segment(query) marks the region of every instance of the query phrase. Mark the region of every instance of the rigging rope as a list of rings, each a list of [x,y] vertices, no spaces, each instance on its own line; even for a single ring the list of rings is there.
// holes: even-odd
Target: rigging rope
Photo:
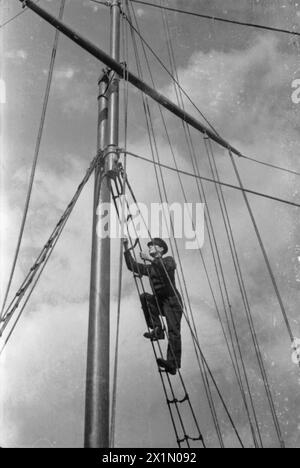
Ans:
[[[145,113],[148,132],[150,140],[150,145],[152,149],[152,151],[154,151],[153,144],[157,150],[157,148],[156,143],[153,135],[153,142],[150,135],[153,134],[153,130],[152,122],[148,101],[144,96],[142,96],[144,109]],[[142,72],[138,57],[137,46],[134,36],[132,37],[133,41],[134,49],[136,55],[136,59],[138,71],[140,77],[142,76]],[[162,199],[162,195],[159,186],[158,185],[160,196]],[[200,431],[198,427],[199,432],[200,434]],[[129,9],[128,12],[130,14]],[[131,33],[132,35],[132,30]],[[192,408],[191,409],[193,412]]]
[[[254,405],[253,408],[254,410]],[[258,428],[258,423],[257,426]],[[258,430],[259,432],[259,427]],[[248,388],[249,388],[249,387],[248,386]],[[250,394],[250,391],[249,392]],[[254,411],[255,413],[255,410]]]
[[[239,369],[237,358],[234,346],[233,348],[234,354],[236,361],[236,368],[234,363],[233,358],[226,335],[218,309],[217,305],[216,308],[224,336],[233,365],[241,391],[243,399],[249,419],[250,424],[252,433],[254,438],[254,444],[257,446],[256,440],[251,420],[249,413],[248,407]],[[166,20],[163,15],[164,27],[168,38],[167,42],[170,62],[172,72],[176,77],[174,81],[178,83],[178,76],[176,70],[175,58],[170,37]],[[228,324],[230,335],[232,340],[231,330],[229,325],[224,298],[222,290],[220,283],[220,279],[216,264],[215,264],[221,293],[223,301],[224,309],[226,316]],[[181,105],[184,109],[183,102],[180,90],[178,91],[174,83],[175,92],[178,100],[178,105]],[[191,147],[191,142],[189,142],[189,134],[187,129],[183,121],[183,126],[189,150],[190,154]],[[176,169],[178,167],[176,161],[174,152],[171,144],[169,136],[168,138],[171,149]],[[180,183],[183,193],[186,203],[187,199],[181,178],[178,173]],[[203,262],[206,273],[207,271],[205,266],[204,259],[201,254],[202,263]],[[213,256],[215,261],[214,251],[211,244]],[[194,324],[195,333],[197,337],[196,328]],[[178,94],[179,93],[181,98],[181,103]],[[193,163],[192,155],[190,155]],[[192,313],[192,318],[194,323],[193,315]],[[211,243],[211,237],[209,233],[210,239]]]
[[[298,208],[300,208],[300,203],[293,202],[289,200],[269,195],[256,191],[231,184],[220,181],[216,181],[208,177],[200,176],[194,174],[190,172],[183,170],[177,169],[173,167],[162,163],[154,162],[151,159],[129,151],[127,151],[126,154],[138,159],[142,160],[146,162],[169,170],[175,172],[204,181],[210,183],[216,184],[221,186],[229,188],[254,195],[260,197],[281,203]]]
[[[173,82],[177,84],[177,85],[181,90],[182,92],[191,104],[197,111],[217,136],[221,136],[220,135],[211,123],[200,109],[190,97],[188,94],[180,84],[179,82],[165,65],[159,56],[141,34],[139,30],[133,25],[131,21],[125,13],[124,15],[131,29],[138,35],[140,39],[145,45],[152,54],[171,78]]]
[[[251,310],[245,285],[242,273],[233,232],[225,199],[222,187],[216,185],[216,189],[218,192],[218,197],[222,213],[223,220],[225,227],[229,243],[231,253],[241,293],[247,319],[255,351],[262,377],[272,416],[276,432],[280,443],[282,443],[283,439],[278,418],[276,412],[276,410],[271,391],[270,386],[265,368],[261,351],[252,317]],[[216,164],[216,160],[210,140],[208,138],[205,144],[212,174],[215,176],[217,181],[219,178],[219,172]]]
[[[168,396],[168,392],[166,387],[166,383],[163,377],[163,371],[159,370],[161,380],[170,415],[178,446],[181,448],[182,443],[186,442],[187,446],[190,447],[190,441],[195,439],[187,436],[185,426],[178,405],[187,401],[190,403],[181,375],[181,379],[185,392],[185,396],[182,400],[178,400],[175,396],[171,380],[168,373],[165,373],[168,385],[170,389],[172,397],[172,401]],[[142,251],[141,244],[137,234],[136,229],[131,216],[126,219],[132,222],[137,241],[134,243],[129,233],[129,238],[131,245],[131,249],[133,252],[135,262],[137,262],[136,255],[134,249],[137,243],[139,245],[140,251]],[[133,274],[134,279],[139,297],[141,294],[141,290],[145,295],[145,290],[142,278],[139,274]],[[184,438],[180,437],[178,432],[175,419],[172,410],[172,405],[174,404]],[[159,353],[161,357],[163,356],[161,346],[159,340],[157,343],[158,351],[156,350],[154,342],[151,341],[151,343],[156,361]],[[116,201],[119,197],[120,194],[115,196],[113,192],[113,198],[118,216],[121,223],[119,211]],[[160,305],[151,282],[150,283],[155,298],[158,309],[161,315]],[[199,433],[199,438],[196,439],[201,441],[205,447],[205,445],[201,433]],[[126,185],[128,186],[127,176],[123,175],[126,179]],[[128,211],[130,212],[128,203],[126,200]],[[139,279],[140,287],[138,281]]]
[[[110,1],[108,0],[104,1],[94,0],[90,0],[91,2],[99,4],[105,6],[110,7],[111,5],[110,6]]]
[[[151,46],[145,39],[138,29],[134,26],[128,17],[124,12],[123,14],[127,21],[130,26],[138,36],[158,62],[166,72],[171,78],[174,83],[178,86],[181,91],[203,119],[214,132],[217,136],[221,137],[220,133],[216,129],[209,120],[191,98],[179,82],[178,78],[174,77],[173,73],[168,69],[162,60],[159,56]],[[240,154],[240,156],[235,156],[249,161],[255,163],[284,172],[300,176],[300,172],[280,166],[269,163],[253,158]]]
[[[234,426],[233,420],[232,420],[228,411],[225,404],[224,399],[223,401],[222,396],[218,390],[218,392],[222,402],[225,406],[225,408],[227,411],[227,413],[229,417],[229,419]],[[147,107],[145,103],[145,100],[143,99],[144,106],[146,110],[146,114],[147,112]],[[140,68],[138,63],[137,61],[138,70],[140,70]],[[243,445],[240,439],[239,440],[240,442],[242,446],[243,446]],[[152,144],[150,139],[150,144],[152,148]],[[195,337],[195,336],[196,335],[192,336]],[[215,384],[217,383],[215,382],[214,382]],[[187,317],[186,319],[188,320]]]
[[[294,342],[294,336],[289,321],[277,283],[269,260],[263,241],[254,216],[252,209],[245,190],[237,167],[231,151],[229,151],[230,158],[238,181],[241,188],[243,192],[243,197],[247,207],[257,238],[264,257],[267,268],[275,291],[280,307],[286,326],[289,335],[292,343]]]
[[[223,397],[216,381],[206,359],[199,343],[199,341],[194,332],[183,308],[185,318],[193,338],[196,344],[204,364],[207,370],[215,388],[233,429],[241,446],[244,448],[244,445],[231,415]],[[138,203],[127,177],[127,186],[136,206],[138,207]],[[166,277],[167,277],[171,287],[176,297],[178,298],[177,292],[176,292],[174,287],[164,266],[163,261],[161,264],[165,271]],[[147,230],[148,230],[148,227],[143,216],[141,212],[139,211],[142,220]],[[149,237],[151,240],[151,234],[152,233],[148,232]]]
[[[154,153],[155,151],[159,160],[159,155],[152,122],[152,119],[149,106],[147,99],[142,96],[147,125],[150,145],[152,153],[153,159],[154,160]],[[141,67],[138,56],[137,47],[134,35],[131,29],[132,38],[134,46],[138,71],[140,76],[142,76],[142,72]],[[155,171],[158,188],[161,201],[163,201],[163,199],[158,177],[157,171]],[[180,257],[177,244],[175,239],[174,239],[178,257],[181,271],[184,278]],[[195,351],[201,373],[202,375],[202,368],[199,359],[196,346],[195,347]],[[207,385],[206,384],[205,376],[203,376],[203,382],[205,387],[206,393],[210,393]],[[153,79],[149,65],[148,60],[147,63],[150,74],[153,83],[154,85]],[[166,129],[164,118],[160,108],[159,109],[164,123],[165,129]],[[212,398],[210,398],[210,405],[212,408],[213,404]],[[165,195],[166,197],[166,190],[165,185],[163,186]],[[185,282],[185,287],[188,300],[189,300],[186,286]],[[221,447],[224,443],[220,440]],[[190,311],[192,315],[192,308],[190,306]],[[172,231],[174,231],[172,222],[171,220],[172,227]],[[128,15],[130,15],[130,12],[128,8]],[[216,431],[220,434],[220,429]],[[134,14],[135,14],[134,9],[132,9]],[[173,247],[171,245],[173,254]],[[137,23],[136,16],[135,18]],[[182,288],[180,283],[181,290]],[[165,212],[164,215],[165,218]]]
[[[22,300],[44,263],[48,261],[53,251],[53,244],[56,243],[62,233],[67,221],[69,218],[83,189],[88,181],[95,168],[103,154],[102,152],[99,152],[92,161],[83,179],[79,185],[75,194],[63,214],[60,218],[52,233],[37,258],[11,302],[7,307],[0,321],[0,338],[3,334],[10,321],[19,307]],[[7,340],[1,351],[2,352],[8,340]],[[29,294],[30,296],[33,291],[33,288]]]
[[[176,239],[174,239],[175,244],[180,267],[185,289],[186,294],[188,301],[189,309],[192,320],[195,335],[197,338],[197,332],[194,317],[193,311],[191,305],[187,288],[187,284],[185,279],[181,261]],[[175,165],[177,167],[175,154],[172,146],[169,134],[167,129],[166,122],[164,116],[160,107],[159,106],[159,111],[161,116],[166,134],[168,141],[172,154]],[[206,266],[201,250],[199,249],[200,256],[204,266],[207,277],[212,293],[213,293]],[[165,198],[168,203],[167,196],[167,192],[166,187],[161,169],[159,167]],[[199,368],[202,376],[203,381],[205,384],[205,378],[202,374],[202,368],[198,358],[197,348],[194,342],[196,356],[198,361]],[[149,63],[146,56],[147,65],[151,78],[153,86],[155,86]],[[182,191],[186,202],[187,200],[184,188],[181,179],[179,178]],[[160,157],[156,142],[155,144],[157,158],[160,163]],[[171,222],[173,236],[174,238],[174,230],[172,220],[170,220]],[[153,125],[151,129],[153,136],[154,141],[155,141]],[[159,186],[157,171],[156,173],[157,182]],[[154,160],[154,153],[153,155],[153,162]],[[161,202],[163,202],[161,195]],[[224,335],[225,339],[226,341],[226,335]],[[218,428],[217,433],[220,432]],[[193,337],[192,335],[192,340],[194,340]],[[220,440],[221,446],[222,444]]]
[[[25,202],[24,210],[19,233],[17,244],[7,286],[6,289],[0,315],[0,319],[2,317],[6,304],[15,271],[23,237],[30,203],[37,165],[41,144],[45,122],[49,99],[54,69],[57,50],[59,37],[59,31],[56,29],[51,56],[46,87],[39,127],[33,160],[28,189]],[[58,19],[62,20],[64,14],[65,4],[66,0],[61,0]]]
[[[4,28],[6,26],[12,22],[27,11],[28,11],[28,8],[25,6],[23,10],[9,19],[5,21],[5,22],[0,25],[0,29]],[[35,0],[35,3],[37,3],[41,0]]]
[[[264,166],[294,175],[300,176],[300,172],[280,166],[265,162],[254,158],[248,157],[244,155],[242,155],[238,158],[247,160],[253,163],[259,164]]]
[[[216,239],[215,240],[217,252],[217,259],[219,264],[220,272],[221,276],[220,281],[222,281],[225,292],[226,300],[224,296],[223,300],[227,302],[227,308],[225,303],[224,306],[226,311],[228,306],[228,310],[233,330],[233,334],[235,339],[241,364],[248,393],[252,410],[256,428],[260,443],[261,447],[263,446],[261,435],[253,399],[250,387],[248,374],[246,368],[239,337],[237,331],[237,327],[234,318],[232,305],[229,297],[229,293],[227,283],[225,277],[225,273],[219,250]],[[256,448],[258,448],[258,444],[254,428],[252,424],[252,420],[250,415],[250,411],[247,403],[245,403],[249,416],[249,420],[254,441]],[[228,323],[228,327],[231,331],[230,321],[227,312],[226,316]],[[196,168],[199,174],[199,167],[198,162],[195,155]],[[220,188],[216,185],[216,189],[218,198],[220,203],[218,188]],[[207,207],[207,201],[205,196],[205,202]],[[223,215],[223,213],[221,207],[221,211]],[[230,336],[232,333],[230,330]]]
[[[164,167],[164,165],[161,166]],[[216,183],[216,181],[213,182]],[[158,164],[157,162],[156,164]],[[129,153],[128,152],[128,154],[129,154]],[[144,157],[144,159],[145,159],[145,158]],[[150,162],[150,161],[149,160],[149,162]]]
[[[254,345],[261,371],[274,423],[280,444],[284,448],[284,442],[280,427],[279,421],[277,415],[269,384],[264,366],[263,361],[254,326],[251,315],[251,312],[245,289],[242,275],[239,263],[238,257],[236,254],[237,268],[240,278],[237,274],[239,280],[244,288],[242,295],[247,311],[246,309],[247,318],[253,339]],[[231,305],[228,301],[230,312],[242,363],[245,373],[247,384],[257,428],[261,443],[262,443],[253,400],[252,398],[247,376],[242,357],[239,342],[233,317]],[[225,200],[223,193],[222,186],[215,185],[227,234],[229,234],[227,228],[223,209],[219,193],[220,191],[222,200],[223,201],[228,223],[229,223],[230,232],[232,236],[233,247],[236,251],[229,218]],[[168,43],[169,47],[171,68],[177,78],[175,57],[171,40],[170,32],[169,32],[167,19],[165,18],[164,24],[167,30],[169,42]],[[216,180],[216,178],[211,163],[210,153],[211,153],[218,180],[221,180],[219,178],[212,146],[212,141],[208,137],[204,138],[206,150],[208,150],[207,145],[211,151],[207,151],[212,174]],[[228,294],[224,278],[224,283],[227,299],[228,300]],[[184,109],[183,99],[181,97],[181,104]],[[166,14],[164,10],[162,10],[162,17]],[[272,166],[277,169],[286,170],[282,168],[278,168],[277,166]],[[232,246],[230,244],[231,252],[232,252]],[[231,243],[228,235],[229,244]],[[189,133],[190,130],[188,126],[187,127]],[[243,297],[243,293],[245,294],[245,298]],[[180,89],[178,94],[181,94]],[[253,161],[250,157],[249,159]]]
[[[59,237],[57,237],[51,248],[50,252],[43,265],[30,291],[27,296],[25,301],[16,318],[8,334],[0,351],[0,356],[1,356],[15,329],[28,303],[30,298],[36,287],[45,268],[56,245],[59,239]],[[64,223],[67,222],[67,218]]]
[[[196,180],[199,195],[201,202],[205,201],[206,208],[205,219],[208,230],[210,244],[221,295],[234,355],[236,363],[234,363],[233,357],[230,349],[225,330],[223,332],[233,366],[241,392],[253,437],[255,447],[258,447],[255,431],[253,425],[243,384],[236,352],[233,341],[233,338],[226,306],[226,302],[222,288],[222,280],[233,326],[233,327],[243,371],[254,415],[255,421],[257,421],[256,414],[250,389],[249,382],[241,350],[240,344],[235,325],[230,301],[218,244],[215,235],[209,208],[206,197],[202,181],[200,190],[198,180]],[[168,20],[166,16],[166,12],[162,9],[162,19],[166,33],[170,64],[172,72],[179,81],[177,70],[175,55],[172,43]],[[182,123],[190,157],[194,170],[195,175],[197,166],[199,176],[200,174],[195,151],[192,140],[189,127],[183,121]],[[180,90],[174,86],[179,106],[180,104],[184,108],[183,98]],[[183,190],[186,204],[187,200],[180,175],[178,175]],[[222,329],[223,329],[222,319],[217,308],[217,310]],[[257,423],[256,426],[260,437],[260,431]],[[220,276],[217,263],[219,263],[221,278]],[[174,157],[174,162],[177,169],[177,164]],[[215,255],[214,248],[217,250]],[[212,232],[210,235],[210,228]]]
[[[148,2],[143,1],[139,0],[130,0],[134,3],[145,5],[174,12],[188,15],[205,19],[209,19],[214,21],[232,24],[254,28],[275,32],[287,34],[295,36],[300,36],[300,32],[288,30],[287,29],[271,27],[247,22],[243,22],[210,15],[201,14],[185,10],[164,6],[162,6]]]

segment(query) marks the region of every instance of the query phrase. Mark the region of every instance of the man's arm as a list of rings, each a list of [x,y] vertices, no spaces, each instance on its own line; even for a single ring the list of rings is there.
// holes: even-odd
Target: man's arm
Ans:
[[[140,275],[141,276],[149,276],[148,269],[146,265],[141,263],[136,262],[128,248],[128,241],[126,242],[125,240],[124,245],[125,250],[124,255],[126,264],[128,269],[136,274]]]

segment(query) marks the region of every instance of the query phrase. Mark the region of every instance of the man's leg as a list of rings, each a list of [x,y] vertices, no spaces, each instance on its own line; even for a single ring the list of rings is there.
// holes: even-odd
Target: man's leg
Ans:
[[[160,318],[160,314],[157,306],[155,297],[153,295],[146,293],[145,293],[140,296],[140,298],[146,322],[148,327],[153,330],[158,328],[160,331],[163,328],[161,322]]]
[[[171,365],[172,367],[179,368],[181,367],[182,345],[181,340],[181,320],[183,312],[182,307],[177,298],[175,297],[166,300],[164,304],[164,313],[166,317],[168,329],[169,340],[167,354],[167,360]]]

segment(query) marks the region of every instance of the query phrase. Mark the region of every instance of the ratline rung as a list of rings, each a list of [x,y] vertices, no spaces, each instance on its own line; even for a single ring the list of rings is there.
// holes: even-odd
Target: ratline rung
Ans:
[[[133,277],[134,275],[134,278],[137,278],[142,279],[142,275],[138,274],[139,273],[134,273]]]
[[[182,443],[190,441],[194,442],[198,442],[203,441],[203,437],[201,434],[199,437],[195,438],[191,437],[187,435],[185,435],[183,439],[177,439],[177,443],[181,445]]]
[[[176,398],[175,398],[172,400],[167,399],[167,403],[170,404],[181,404],[187,401],[189,401],[189,396],[187,393],[184,398],[180,400],[179,400]]]

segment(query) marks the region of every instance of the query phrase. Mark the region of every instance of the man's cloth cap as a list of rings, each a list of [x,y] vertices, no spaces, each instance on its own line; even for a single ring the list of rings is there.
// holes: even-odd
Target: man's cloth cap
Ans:
[[[148,243],[148,247],[155,245],[159,247],[163,248],[164,252],[163,253],[164,256],[168,251],[168,246],[165,241],[159,238],[155,238]]]

